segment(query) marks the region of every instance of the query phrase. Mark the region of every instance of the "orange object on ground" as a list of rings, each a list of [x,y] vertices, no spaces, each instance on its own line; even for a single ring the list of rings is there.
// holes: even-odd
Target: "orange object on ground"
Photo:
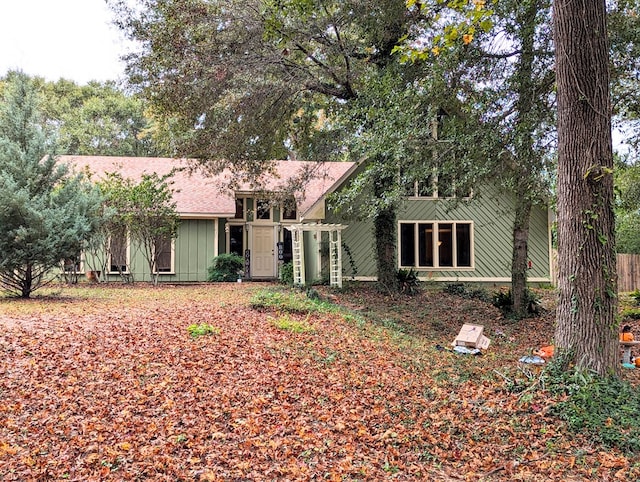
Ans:
[[[620,334],[620,341],[626,342],[629,341],[634,341],[634,337],[633,333],[628,332],[624,332]]]
[[[548,346],[544,346],[539,349],[537,353],[537,354],[543,358],[550,358],[553,356],[554,352],[554,345],[550,345]]]

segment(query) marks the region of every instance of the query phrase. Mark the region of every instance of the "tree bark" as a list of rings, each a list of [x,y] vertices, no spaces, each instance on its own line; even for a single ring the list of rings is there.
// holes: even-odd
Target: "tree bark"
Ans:
[[[528,259],[528,245],[530,217],[532,206],[532,201],[527,197],[518,197],[516,200],[516,208],[513,232],[513,247],[511,272],[512,282],[512,311],[515,316],[520,318],[526,316],[528,312],[527,281]]]
[[[554,35],[556,46],[556,62],[558,109],[558,228],[559,300],[555,341],[560,355],[565,355],[567,364],[574,363],[578,369],[590,369],[602,375],[618,371],[619,354],[616,323],[617,291],[613,203],[613,157],[612,153],[606,13],[604,0],[554,0]]]

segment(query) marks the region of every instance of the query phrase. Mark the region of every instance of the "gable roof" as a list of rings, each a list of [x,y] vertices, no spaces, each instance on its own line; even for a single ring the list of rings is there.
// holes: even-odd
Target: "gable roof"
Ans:
[[[68,165],[76,171],[88,170],[94,179],[103,179],[106,173],[117,172],[126,178],[136,181],[141,179],[142,175],[155,173],[161,176],[168,174],[174,169],[176,170],[171,178],[177,210],[182,217],[229,217],[235,215],[235,192],[228,187],[229,174],[225,173],[215,176],[208,176],[199,170],[190,169],[190,163],[184,159],[140,157],[92,156],[59,156],[57,161]],[[269,165],[273,167],[274,175],[266,175],[261,190],[274,191],[282,190],[285,185],[310,171],[314,174],[295,194],[298,204],[298,210],[302,216],[327,193],[336,189],[337,186],[356,165],[351,162],[326,162],[320,163],[305,161],[270,161]],[[250,184],[238,186],[237,192],[250,193],[256,191]]]

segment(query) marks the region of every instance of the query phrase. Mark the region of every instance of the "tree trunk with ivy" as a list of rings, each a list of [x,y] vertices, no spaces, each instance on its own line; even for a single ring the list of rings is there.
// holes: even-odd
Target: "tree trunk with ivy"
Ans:
[[[396,235],[397,214],[395,205],[382,203],[375,214],[373,222],[374,226],[375,246],[376,259],[378,282],[380,288],[385,291],[394,292],[398,291],[396,247],[397,238]],[[383,172],[378,172],[374,181],[374,194],[376,199],[380,199],[384,198],[386,192],[393,183],[393,176]]]
[[[528,312],[528,298],[527,294],[528,246],[530,216],[532,208],[532,201],[525,197],[516,200],[516,209],[513,233],[513,243],[511,272],[512,284],[512,311],[515,316],[520,317],[525,317]]]
[[[554,6],[554,36],[556,44],[556,62],[558,105],[558,229],[559,299],[555,340],[559,354],[566,355],[565,362],[581,369],[590,369],[601,375],[617,371],[619,356],[616,315],[617,307],[617,291],[613,201],[613,162],[611,132],[606,15],[605,0],[556,0]]]

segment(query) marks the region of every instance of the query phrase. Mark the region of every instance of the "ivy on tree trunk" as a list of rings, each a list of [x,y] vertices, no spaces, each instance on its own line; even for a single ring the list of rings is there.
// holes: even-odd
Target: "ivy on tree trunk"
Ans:
[[[617,291],[613,201],[613,162],[611,132],[606,11],[604,0],[556,0],[554,6],[554,36],[556,44],[556,62],[558,105],[558,228],[559,300],[555,341],[560,352],[567,355],[566,361],[581,369],[590,369],[602,375],[618,370],[619,353],[616,316],[617,306]]]

